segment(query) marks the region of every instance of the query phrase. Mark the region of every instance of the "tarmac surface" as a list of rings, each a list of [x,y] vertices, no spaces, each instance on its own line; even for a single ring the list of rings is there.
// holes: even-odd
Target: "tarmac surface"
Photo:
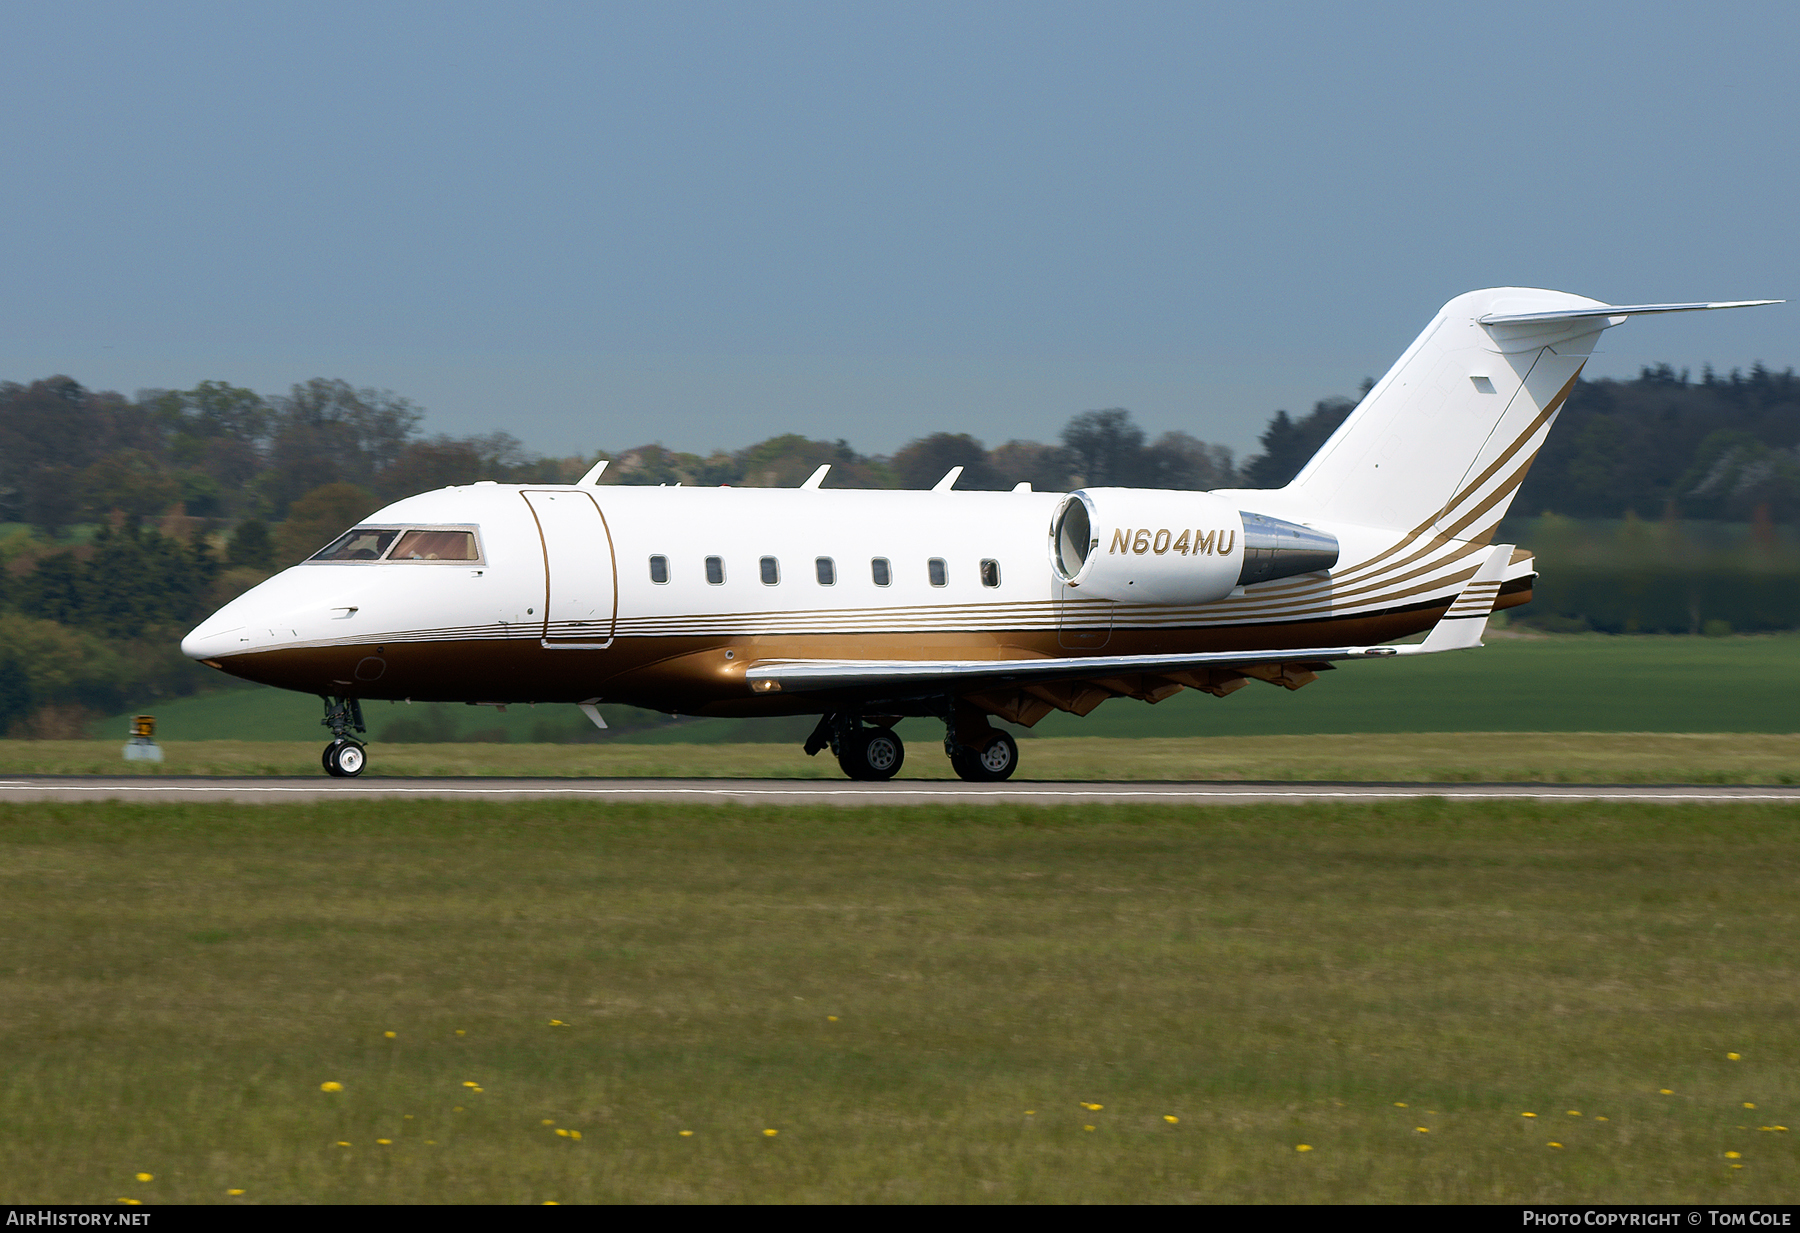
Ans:
[[[1198,805],[1427,798],[1530,801],[1800,802],[1800,786],[1223,782],[1011,782],[981,785],[956,781],[894,781],[862,784],[843,780],[656,779],[358,778],[230,778],[14,776],[0,779],[0,802],[85,801],[281,803],[345,802],[378,799],[476,799],[500,802],[540,799],[778,805],[1083,804],[1177,803]]]

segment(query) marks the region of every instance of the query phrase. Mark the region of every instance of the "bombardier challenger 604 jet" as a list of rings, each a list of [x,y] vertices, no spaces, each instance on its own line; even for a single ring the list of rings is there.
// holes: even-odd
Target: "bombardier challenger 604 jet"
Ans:
[[[579,704],[597,724],[601,701],[704,716],[820,715],[806,752],[831,748],[848,777],[879,781],[899,772],[905,751],[892,726],[903,716],[940,716],[951,766],[965,780],[1004,780],[1018,767],[1018,746],[991,718],[1029,727],[1054,709],[1083,715],[1113,696],[1156,702],[1187,687],[1222,697],[1256,679],[1295,690],[1335,663],[1475,647],[1492,611],[1528,602],[1536,572],[1530,553],[1490,541],[1601,332],[1636,315],[1747,306],[1778,301],[1615,306],[1556,291],[1499,287],[1453,298],[1290,484],[1280,489],[1198,492],[1096,487],[1065,493],[954,491],[955,470],[929,492],[824,490],[824,467],[797,490],[598,487],[603,462],[575,485],[470,484],[410,497],[385,507],[316,554],[227,604],[182,641],[185,654],[238,677],[322,696],[331,739],[321,759],[330,775],[356,776],[366,765],[362,700]],[[1418,645],[1383,645],[1429,629]]]

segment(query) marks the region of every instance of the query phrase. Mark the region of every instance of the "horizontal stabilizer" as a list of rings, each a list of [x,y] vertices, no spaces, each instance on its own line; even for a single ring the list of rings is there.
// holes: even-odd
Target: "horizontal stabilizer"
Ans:
[[[1607,305],[1518,314],[1487,314],[1476,319],[1483,325],[1532,324],[1595,318],[1623,317],[1768,305],[1787,302],[1783,300],[1754,300],[1750,301],[1631,305]]]

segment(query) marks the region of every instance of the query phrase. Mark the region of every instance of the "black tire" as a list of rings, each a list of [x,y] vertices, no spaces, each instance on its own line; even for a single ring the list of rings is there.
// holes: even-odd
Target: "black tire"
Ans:
[[[321,757],[326,773],[334,777],[355,777],[361,775],[367,764],[366,751],[362,745],[347,739],[339,739],[329,743]]]
[[[898,773],[904,763],[904,745],[896,733],[887,728],[867,728],[854,730],[841,742],[839,760],[841,768],[850,779],[876,782],[891,779]]]
[[[959,745],[951,755],[952,767],[961,779],[972,782],[997,782],[1009,779],[1017,768],[1019,760],[1018,748],[1014,739],[1005,733],[999,733],[984,751],[979,752]]]

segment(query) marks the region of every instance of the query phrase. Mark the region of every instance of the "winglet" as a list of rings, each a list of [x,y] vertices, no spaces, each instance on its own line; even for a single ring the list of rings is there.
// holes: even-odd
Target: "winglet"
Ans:
[[[597,485],[610,460],[602,457],[599,461],[576,481],[576,486]]]
[[[819,489],[826,475],[831,468],[831,464],[822,464],[800,485],[800,489]]]
[[[1418,649],[1418,653],[1429,653],[1482,646],[1481,639],[1498,597],[1500,586],[1513,551],[1513,545],[1495,546]]]

